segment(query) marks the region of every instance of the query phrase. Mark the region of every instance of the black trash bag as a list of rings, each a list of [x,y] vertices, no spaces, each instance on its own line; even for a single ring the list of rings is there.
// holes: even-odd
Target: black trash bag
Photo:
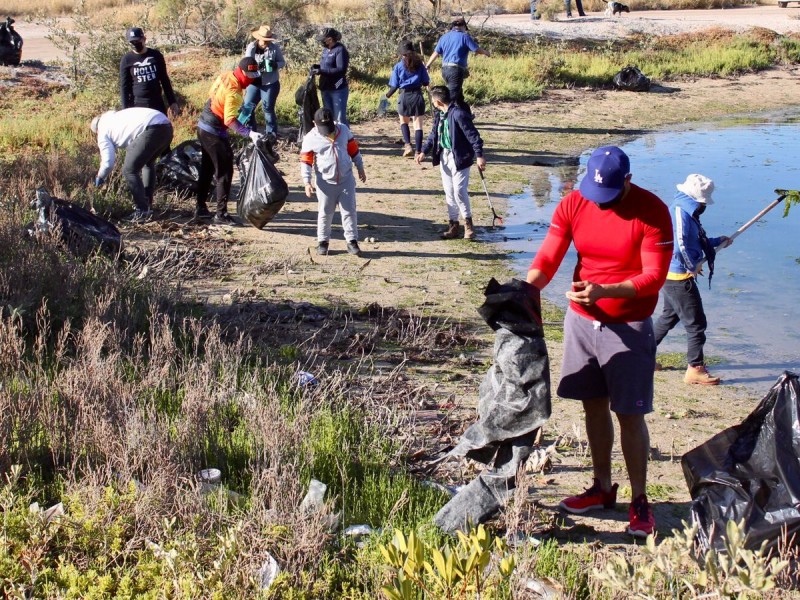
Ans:
[[[492,278],[484,292],[486,299],[478,311],[496,333],[494,348],[494,363],[484,377],[479,389],[478,420],[467,429],[447,457],[467,457],[487,465],[487,469],[449,501],[434,517],[434,522],[445,531],[466,530],[469,526],[484,522],[503,506],[516,485],[516,475],[519,468],[529,456],[538,430],[551,415],[549,359],[543,335],[538,289],[523,281],[514,279],[502,285]]]
[[[73,255],[84,257],[99,251],[111,258],[120,258],[123,246],[121,233],[115,225],[77,205],[61,199],[52,197],[42,187],[37,192],[37,199],[30,204],[39,214],[38,220],[26,226],[26,233],[34,239],[42,235],[48,235],[55,231],[60,231],[61,240]]]
[[[288,184],[269,158],[268,149],[264,143],[260,142],[246,147],[240,156],[239,165],[240,171],[243,175],[237,205],[237,212],[240,218],[249,222],[258,229],[262,229],[279,211],[285,203],[288,193]]]
[[[651,84],[650,79],[643,74],[637,66],[626,66],[613,77],[613,83],[617,89],[632,91],[649,91]]]
[[[202,161],[202,150],[199,140],[191,139],[183,142],[164,155],[156,165],[158,187],[179,192],[188,195],[196,194],[198,190],[199,178]]]
[[[698,527],[697,540],[703,548],[723,549],[728,521],[744,521],[745,547],[757,550],[765,540],[771,546],[776,544],[785,531],[791,536],[800,529],[800,403],[800,383],[796,374],[785,371],[751,414],[740,424],[724,430],[703,444],[683,455],[681,463],[692,499],[691,512],[692,520]]]
[[[13,66],[18,66],[21,61],[21,54],[23,43],[22,38],[12,25],[15,21],[12,17],[7,16],[4,22],[0,22],[0,65]]]
[[[295,102],[300,107],[299,114],[300,127],[298,134],[298,143],[301,141],[303,136],[314,127],[313,118],[315,113],[321,106],[313,73],[311,72],[305,85],[299,87],[295,94]]]

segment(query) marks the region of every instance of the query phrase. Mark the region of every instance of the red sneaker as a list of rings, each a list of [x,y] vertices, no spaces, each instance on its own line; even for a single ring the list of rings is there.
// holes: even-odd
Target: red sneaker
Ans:
[[[654,533],[655,527],[655,520],[645,494],[640,494],[631,504],[629,510],[629,526],[626,532],[632,536],[645,538]]]
[[[603,491],[600,484],[599,480],[595,478],[591,487],[581,494],[564,499],[559,505],[563,510],[573,514],[581,514],[591,510],[605,508],[607,509],[615,507],[618,484],[614,484],[609,492]]]

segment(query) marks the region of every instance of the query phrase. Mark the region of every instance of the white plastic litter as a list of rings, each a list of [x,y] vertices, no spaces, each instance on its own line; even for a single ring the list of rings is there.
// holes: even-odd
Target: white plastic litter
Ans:
[[[281,570],[275,558],[271,554],[267,554],[267,558],[259,570],[258,574],[261,584],[261,589],[268,589],[274,582]]]
[[[206,468],[199,471],[198,475],[201,481],[205,483],[214,484],[220,483],[221,479],[221,471],[216,468]]]
[[[324,505],[324,498],[327,488],[326,484],[317,480],[312,479],[309,484],[309,488],[307,493],[300,504],[300,509],[309,512],[316,512],[322,509]]]
[[[374,532],[373,528],[366,524],[361,524],[357,525],[352,525],[346,528],[343,533],[345,535],[357,537],[360,536],[364,536],[372,534]]]

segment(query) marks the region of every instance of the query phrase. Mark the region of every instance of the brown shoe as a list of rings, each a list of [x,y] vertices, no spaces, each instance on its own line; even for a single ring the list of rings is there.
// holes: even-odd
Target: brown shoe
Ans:
[[[663,370],[664,369],[662,364],[660,362],[656,362],[654,367],[654,371],[658,372]]]
[[[448,229],[440,236],[444,239],[454,239],[458,237],[459,233],[459,221],[450,221]]]
[[[684,378],[684,383],[689,384],[714,385],[718,385],[721,380],[719,377],[711,376],[704,365],[694,366],[689,365]]]
[[[414,151],[411,144],[409,143],[404,145],[403,153],[403,157],[407,158],[415,156],[414,155]]]
[[[472,218],[465,218],[465,226],[464,239],[470,240],[474,239],[475,235]]]

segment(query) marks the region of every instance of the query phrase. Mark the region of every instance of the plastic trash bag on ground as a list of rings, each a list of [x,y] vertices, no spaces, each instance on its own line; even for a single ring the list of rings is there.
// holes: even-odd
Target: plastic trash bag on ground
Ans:
[[[698,524],[698,540],[704,548],[722,549],[727,522],[744,520],[745,546],[750,549],[758,549],[764,540],[770,545],[776,544],[786,529],[789,537],[800,529],[800,387],[797,375],[787,371],[780,377],[755,409],[742,423],[724,430],[682,457],[682,466],[692,499],[691,512],[693,523]]]
[[[202,163],[202,154],[200,142],[196,139],[191,139],[183,142],[164,155],[156,165],[158,187],[189,195],[196,194],[198,190],[199,176]]]
[[[30,206],[38,211],[38,219],[26,227],[27,234],[35,239],[39,235],[49,234],[55,231],[60,231],[60,237],[70,252],[78,256],[87,256],[95,251],[99,251],[111,258],[118,258],[123,248],[121,232],[112,223],[70,202],[50,196],[44,188],[38,188],[36,200]]]
[[[637,66],[626,66],[613,77],[613,83],[617,89],[632,91],[649,91],[651,84],[650,79],[643,74]]]
[[[515,485],[517,471],[530,454],[538,430],[551,415],[549,360],[543,334],[538,289],[517,279],[502,285],[492,278],[484,292],[486,299],[478,312],[496,332],[494,348],[494,363],[485,376],[479,388],[478,420],[467,429],[448,456],[457,458],[468,457],[487,465],[487,469],[454,496],[435,516],[434,522],[445,531],[463,530],[487,520],[504,505]]]
[[[262,229],[279,211],[285,203],[288,193],[288,185],[283,177],[268,157],[267,150],[262,143],[251,145],[244,150],[240,162],[240,171],[245,174],[242,181],[237,206],[238,215],[258,229]]]

